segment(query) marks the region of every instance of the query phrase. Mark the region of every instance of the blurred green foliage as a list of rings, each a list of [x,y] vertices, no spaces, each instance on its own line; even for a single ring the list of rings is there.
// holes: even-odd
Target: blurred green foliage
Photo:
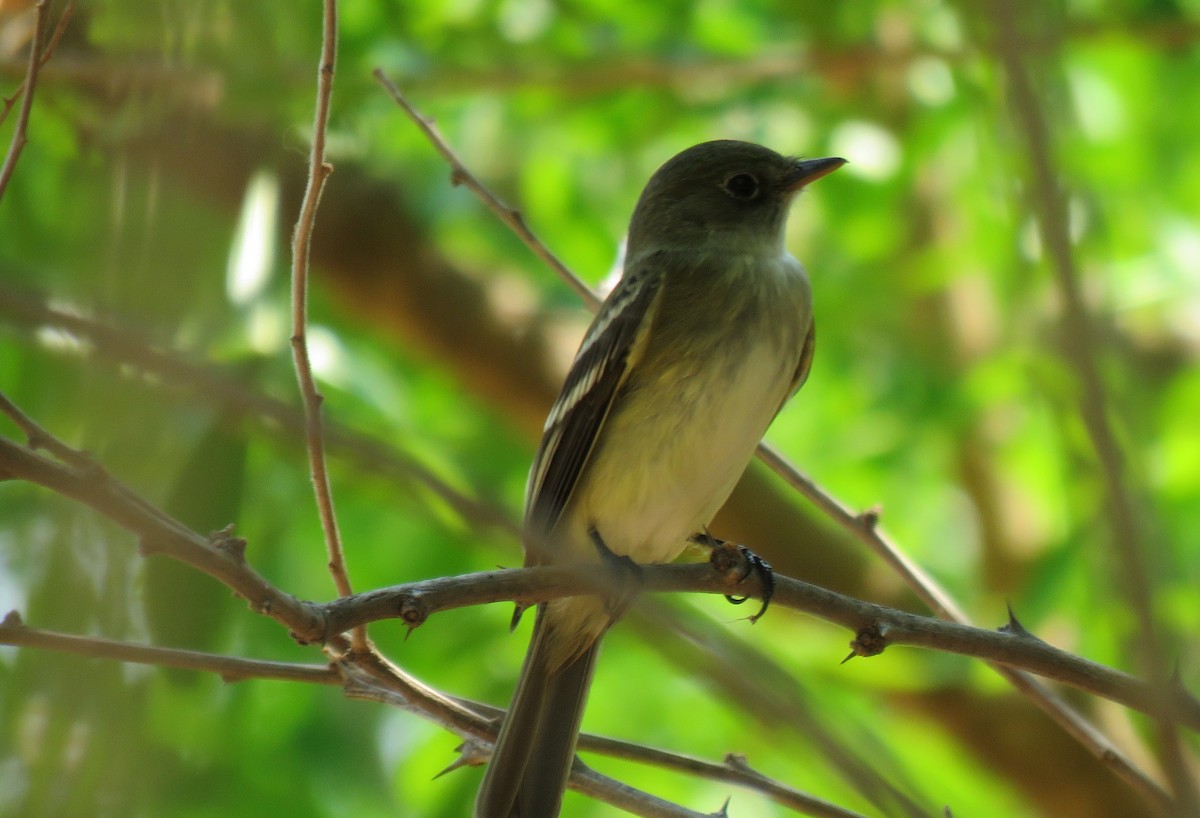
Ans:
[[[975,4],[920,0],[617,3],[610,0],[356,0],[342,3],[328,201],[350,168],[393,185],[428,245],[475,281],[518,336],[538,314],[565,358],[586,319],[572,294],[466,191],[449,184],[447,166],[370,77],[380,66],[441,129],[474,173],[523,216],[566,263],[593,284],[607,276],[636,195],[654,167],[685,146],[710,138],[740,138],[807,155],[845,155],[851,164],[807,193],[791,221],[791,248],[810,267],[817,295],[818,352],[811,380],[768,435],[792,459],[852,506],[883,504],[887,529],[983,623],[1000,624],[1005,600],[1048,642],[1135,672],[1135,633],[1105,521],[1103,481],[1077,411],[1076,381],[1059,352],[1059,301],[1030,204],[1030,172],[994,52],[993,13],[1020,15],[1023,53],[1052,123],[1058,171],[1069,195],[1074,256],[1097,327],[1095,350],[1144,520],[1156,604],[1185,685],[1200,687],[1200,422],[1200,151],[1200,5],[1158,1]],[[0,388],[40,422],[202,533],[235,521],[254,567],[287,592],[321,601],[332,595],[300,436],[233,407],[230,396],[145,374],[136,360],[115,360],[22,306],[30,298],[134,332],[155,348],[216,367],[255,394],[298,406],[289,358],[286,237],[295,214],[266,198],[232,203],[206,194],[149,144],[179,122],[276,149],[255,162],[271,179],[303,168],[311,126],[320,30],[319,3],[89,1],[80,10],[40,83],[27,147],[0,208]],[[411,715],[344,698],[337,689],[259,680],[225,686],[215,678],[0,647],[0,815],[463,816],[480,771],[433,776],[453,761],[457,739]],[[970,741],[951,701],[1005,701],[1012,695],[983,668],[955,657],[898,650],[840,667],[846,633],[776,611],[747,635],[740,621],[727,626],[804,683],[795,690],[844,744],[932,814],[947,804],[960,816],[1099,815],[1053,805],[1052,785],[992,755],[1016,736]],[[0,605],[38,627],[252,657],[320,661],[204,576],[137,557],[133,538],[70,502],[12,481],[0,484]],[[408,348],[332,296],[315,269],[312,345],[328,418],[516,522],[533,441],[528,428],[428,349]],[[708,758],[740,752],[761,772],[868,815],[892,814],[835,771],[828,750],[795,724],[764,729],[674,661],[618,626],[603,656],[584,728]],[[331,476],[356,589],[519,563],[519,543],[502,525],[479,525],[418,481],[335,456]],[[383,651],[426,682],[451,693],[501,704],[511,692],[526,634],[508,636],[506,605],[443,613],[410,636],[390,621],[372,629]],[[697,810],[716,810],[731,787],[596,758],[596,768]],[[257,232],[259,283],[229,283],[234,230],[254,214],[275,213],[282,227]],[[23,76],[29,11],[0,6],[5,96]],[[1083,704],[1129,742],[1152,731],[1114,706]],[[1056,776],[1084,789],[1106,773],[1057,770],[1047,748],[1015,746]],[[786,814],[756,795],[733,792],[732,816]],[[571,793],[564,815],[606,815],[610,811]],[[724,623],[738,616],[710,599],[687,603]],[[881,595],[896,584],[872,568]],[[7,145],[16,113],[0,129]]]

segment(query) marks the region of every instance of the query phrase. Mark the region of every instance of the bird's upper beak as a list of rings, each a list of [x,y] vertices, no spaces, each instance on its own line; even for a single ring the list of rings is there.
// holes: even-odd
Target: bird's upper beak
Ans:
[[[785,182],[785,191],[794,192],[843,166],[847,160],[839,157],[829,157],[809,160],[800,160],[795,163],[793,171],[789,174]]]

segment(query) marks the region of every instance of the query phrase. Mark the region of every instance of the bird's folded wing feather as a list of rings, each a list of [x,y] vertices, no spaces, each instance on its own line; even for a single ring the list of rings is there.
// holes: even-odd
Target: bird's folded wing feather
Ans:
[[[532,466],[527,491],[525,527],[528,562],[538,563],[539,540],[552,530],[570,499],[597,441],[619,389],[642,353],[646,337],[661,294],[661,257],[656,253],[635,269],[627,270],[619,285],[608,298],[584,339],[546,423],[542,441]]]
[[[791,388],[785,401],[792,396],[803,386],[809,375],[813,361],[815,349],[815,322],[810,321],[803,343],[800,355],[800,361],[793,379]]]

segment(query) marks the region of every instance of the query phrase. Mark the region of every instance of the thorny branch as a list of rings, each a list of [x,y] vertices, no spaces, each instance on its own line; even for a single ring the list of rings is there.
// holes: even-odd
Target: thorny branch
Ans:
[[[292,329],[291,342],[294,364],[305,409],[306,423],[306,444],[315,496],[327,550],[328,568],[340,596],[352,594],[328,473],[322,418],[323,397],[317,390],[307,345],[308,291],[311,240],[318,206],[325,183],[334,168],[325,161],[326,136],[330,112],[337,48],[337,0],[325,0],[323,7],[322,47],[318,71],[317,91],[307,184],[293,236],[292,255]],[[355,650],[368,650],[365,630],[356,629],[352,636]]]
[[[874,511],[856,514],[807,476],[766,443],[760,443],[757,455],[790,485],[881,558],[939,617],[960,624],[969,624],[969,619],[944,588],[922,570],[879,530],[879,514]],[[1108,766],[1158,812],[1165,813],[1171,810],[1171,797],[1152,777],[1142,770],[1107,737],[1076,710],[1037,680],[1011,667],[992,665],[1017,690],[1028,697],[1068,733]],[[544,259],[583,299],[589,309],[595,309],[600,299],[554,256],[519,217],[516,211],[505,205],[469,172],[428,118],[421,114],[377,68],[375,74],[393,99],[417,125],[452,168],[452,181],[464,181],[487,208],[512,229],[538,257]]]

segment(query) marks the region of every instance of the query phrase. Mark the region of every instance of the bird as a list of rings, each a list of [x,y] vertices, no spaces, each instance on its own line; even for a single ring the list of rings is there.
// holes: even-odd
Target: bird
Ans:
[[[810,280],[803,266],[785,249],[785,225],[792,201],[803,187],[846,164],[841,157],[800,160],[747,141],[715,140],[689,147],[664,163],[648,180],[629,223],[621,280],[604,301],[586,333],[546,421],[527,482],[523,539],[526,566],[572,566],[591,571],[619,560],[640,564],[672,562],[692,538],[701,534],[728,497],[773,418],[808,377],[815,340]],[[531,640],[512,701],[503,721],[475,803],[474,818],[553,818],[559,814],[601,638],[625,607],[619,595],[564,597],[539,604]]]

